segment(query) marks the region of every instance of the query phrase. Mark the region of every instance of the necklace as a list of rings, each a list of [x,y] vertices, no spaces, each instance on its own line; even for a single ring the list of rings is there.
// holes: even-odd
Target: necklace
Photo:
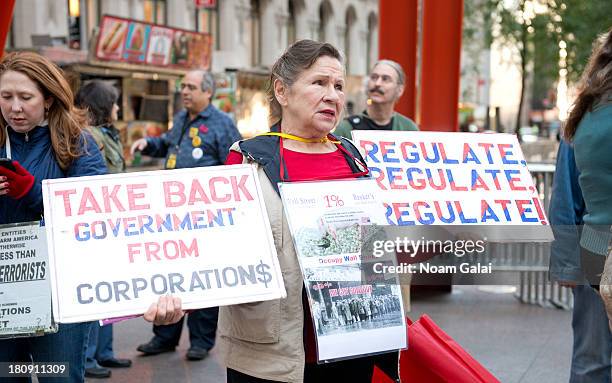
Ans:
[[[331,139],[327,136],[320,138],[305,138],[286,133],[276,132],[268,132],[257,135],[260,136],[276,136],[288,139],[306,143],[327,143],[338,144],[342,143],[338,140]]]

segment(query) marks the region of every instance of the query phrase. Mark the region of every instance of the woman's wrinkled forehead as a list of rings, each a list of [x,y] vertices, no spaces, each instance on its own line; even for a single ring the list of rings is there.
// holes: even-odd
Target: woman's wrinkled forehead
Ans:
[[[310,75],[319,75],[330,76],[340,80],[344,81],[345,77],[345,69],[339,60],[333,57],[329,56],[321,56],[308,68],[303,69],[297,76],[296,80]]]

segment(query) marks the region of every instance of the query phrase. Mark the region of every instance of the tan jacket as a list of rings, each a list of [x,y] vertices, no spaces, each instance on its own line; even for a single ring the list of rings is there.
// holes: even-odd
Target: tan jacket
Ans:
[[[267,301],[220,307],[218,327],[222,357],[227,367],[258,378],[284,382],[299,383],[303,382],[304,377],[305,355],[303,335],[304,319],[304,312],[302,304],[303,280],[298,259],[280,198],[262,167],[256,162],[244,158],[242,163],[251,163],[257,166],[257,173],[259,178],[287,295],[285,299]],[[230,150],[241,152],[239,143],[235,143]],[[409,297],[405,297],[405,307],[409,308]]]
[[[298,260],[280,198],[261,167],[258,167],[258,173],[287,294],[285,299],[267,301],[220,307],[218,328],[222,355],[227,367],[258,378],[288,382],[303,382],[305,355],[303,340],[304,314],[302,304],[303,281]]]

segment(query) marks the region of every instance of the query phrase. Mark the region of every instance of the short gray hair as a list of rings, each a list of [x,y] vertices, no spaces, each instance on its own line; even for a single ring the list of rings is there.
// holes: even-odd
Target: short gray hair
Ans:
[[[380,64],[384,64],[389,66],[393,68],[396,72],[398,76],[398,83],[402,86],[405,82],[405,74],[400,64],[392,60],[386,59],[383,59],[379,60],[373,65],[372,70],[378,65]]]
[[[192,72],[201,73],[202,75],[201,90],[204,91],[210,90],[211,92],[211,100],[213,96],[214,98],[215,88],[215,80],[213,75],[209,71],[201,69],[197,69],[192,71]]]

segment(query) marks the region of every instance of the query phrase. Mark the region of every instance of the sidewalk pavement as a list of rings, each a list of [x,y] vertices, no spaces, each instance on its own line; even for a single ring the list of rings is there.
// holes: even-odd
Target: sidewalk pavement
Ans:
[[[445,331],[504,383],[555,383],[568,382],[572,343],[571,312],[523,304],[517,301],[511,293],[490,292],[499,288],[488,289],[484,286],[454,286],[452,294],[422,294],[413,298],[412,319],[416,319],[425,312]],[[126,369],[113,369],[112,378],[103,380],[90,379],[86,382],[156,382],[180,382],[221,383],[225,381],[225,371],[219,360],[218,352],[214,349],[205,360],[196,362],[185,361],[185,354],[189,346],[186,328],[179,346],[175,352],[141,358],[135,348],[141,343],[147,342],[152,336],[151,326],[139,318],[115,324],[115,352],[118,357],[133,359],[133,367]]]

